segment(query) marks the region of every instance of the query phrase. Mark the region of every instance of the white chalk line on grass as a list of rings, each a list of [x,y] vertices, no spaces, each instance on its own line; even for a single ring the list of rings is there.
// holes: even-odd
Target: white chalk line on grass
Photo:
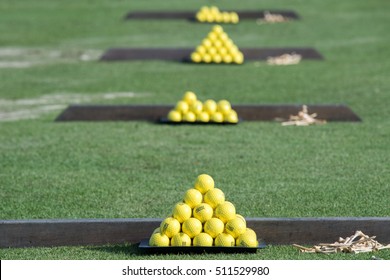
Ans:
[[[128,98],[132,98],[142,95],[131,92],[107,92],[109,93],[91,94],[87,95],[78,93],[56,93],[45,95],[35,98],[30,98],[13,100],[9,99],[0,99],[0,121],[14,121],[26,119],[34,119],[40,117],[45,114],[64,109],[70,104],[79,104],[84,102],[88,102],[100,100],[110,100],[122,98],[123,99]]]
[[[39,65],[58,63],[69,63],[81,61],[90,61],[97,60],[101,55],[102,51],[89,49],[85,50],[56,50],[40,48],[27,48],[10,47],[6,48],[0,48],[0,69],[13,68],[27,68]]]

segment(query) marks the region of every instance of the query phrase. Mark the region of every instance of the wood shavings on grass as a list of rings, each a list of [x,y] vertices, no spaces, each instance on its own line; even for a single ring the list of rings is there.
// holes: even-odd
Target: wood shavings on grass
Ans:
[[[285,54],[275,57],[268,57],[267,60],[267,64],[270,65],[291,65],[300,63],[302,56],[298,54],[294,54]]]
[[[325,254],[338,253],[342,252],[345,253],[351,253],[355,254],[360,253],[377,251],[385,249],[390,249],[390,244],[384,245],[375,240],[376,236],[369,236],[365,234],[361,231],[356,231],[354,235],[346,238],[339,238],[339,241],[332,243],[321,243],[317,245],[310,248],[295,244],[292,245],[300,250],[300,252],[309,253],[321,253]]]
[[[289,18],[286,17],[280,14],[272,13],[266,11],[263,18],[257,20],[257,24],[268,23],[277,23],[289,21]]]
[[[293,125],[298,126],[306,126],[316,124],[325,124],[327,120],[322,120],[316,119],[317,115],[316,113],[310,114],[308,113],[308,109],[306,105],[303,105],[302,110],[298,112],[298,115],[294,116],[295,115],[291,115],[288,121],[282,122],[283,127],[284,126],[289,126]]]

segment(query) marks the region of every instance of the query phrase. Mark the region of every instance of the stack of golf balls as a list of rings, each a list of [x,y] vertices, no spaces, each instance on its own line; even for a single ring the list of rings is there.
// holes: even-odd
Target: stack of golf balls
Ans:
[[[177,123],[181,122],[196,123],[194,122],[205,123],[238,123],[238,117],[237,113],[231,106],[230,102],[224,99],[217,102],[211,99],[209,99],[204,102],[198,100],[196,94],[190,91],[187,91],[181,100],[177,102],[175,107],[169,112],[167,117],[169,121]]]
[[[206,38],[203,39],[200,45],[196,47],[195,51],[191,52],[191,61],[195,63],[214,63],[219,64],[223,63],[228,64],[242,64],[244,61],[244,56],[243,54],[229,37],[220,25],[215,25],[212,29],[208,34]]]
[[[209,6],[204,6],[197,12],[196,16],[196,20],[200,22],[215,23],[226,23],[237,24],[239,21],[239,17],[237,13],[235,12],[222,12],[215,6],[207,7]]]
[[[257,247],[258,243],[256,233],[251,229],[246,226],[246,221],[244,217],[236,213],[235,206],[230,202],[225,200],[225,196],[221,189],[215,187],[213,178],[206,174],[201,174],[197,178],[193,187],[187,190],[182,200],[174,206],[171,215],[162,221],[160,227],[156,228],[149,239],[149,246],[206,246],[231,247],[235,246],[248,247]]]

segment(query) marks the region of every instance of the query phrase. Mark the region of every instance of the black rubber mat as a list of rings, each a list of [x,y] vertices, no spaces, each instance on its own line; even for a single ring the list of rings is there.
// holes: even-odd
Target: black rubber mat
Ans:
[[[125,19],[129,20],[132,19],[148,19],[146,20],[155,19],[180,19],[195,20],[195,16],[198,11],[133,11],[135,12],[130,12],[126,14]],[[262,19],[267,13],[281,15],[289,19],[300,19],[299,15],[295,12],[290,10],[260,10],[256,11],[248,10],[241,11],[236,11],[240,19]]]
[[[102,55],[100,59],[102,61],[114,61],[137,60],[171,60],[185,62],[190,62],[190,56],[194,49],[190,48],[111,48]],[[245,60],[265,60],[269,57],[279,56],[285,54],[291,54],[293,53],[301,55],[303,59],[315,59],[322,60],[323,57],[316,49],[308,47],[288,47],[284,48],[240,48],[240,51],[243,53]]]
[[[142,120],[146,121],[159,122],[161,118],[166,117],[168,113],[175,105],[71,105],[61,113],[56,119],[56,121],[125,121]],[[302,109],[302,105],[231,105],[235,109],[241,121],[278,121],[287,120],[291,115],[295,115]],[[340,103],[335,105],[307,105],[309,113],[317,113],[317,118],[329,121],[339,121],[358,122],[362,120],[347,106]]]

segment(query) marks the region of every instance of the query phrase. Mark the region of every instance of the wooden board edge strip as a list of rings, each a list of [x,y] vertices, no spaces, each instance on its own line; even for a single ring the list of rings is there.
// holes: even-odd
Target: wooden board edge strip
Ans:
[[[0,220],[0,248],[21,247],[39,247],[97,245],[135,243],[149,237],[152,231],[159,226],[162,219],[62,219],[47,220]],[[390,243],[390,217],[321,217],[317,218],[247,218],[247,225],[256,231],[259,237],[263,239],[266,243],[275,245],[296,243],[309,245],[324,242],[334,242],[340,237],[350,236],[357,230],[362,230],[365,234],[377,236],[376,241],[383,243]]]
[[[134,19],[139,20],[168,19],[181,19],[194,21],[197,11],[137,11],[128,12],[124,17],[125,20],[130,20]],[[290,20],[296,20],[301,19],[297,12],[290,10],[276,10],[270,9],[268,10],[240,10],[234,11],[239,15],[240,19],[260,19],[264,18],[267,13],[275,15],[281,15]],[[226,10],[221,10],[221,12],[228,11]],[[229,10],[229,11],[233,12],[233,10]]]
[[[175,105],[97,105],[87,104],[85,105],[71,105],[58,115],[55,121],[59,122],[68,121],[130,121],[139,120],[156,122],[161,118],[166,117],[168,113]],[[290,115],[295,115],[302,109],[302,105],[286,104],[265,105],[233,105],[239,116],[244,121],[264,121],[287,120]],[[328,121],[338,121],[361,122],[360,117],[353,112],[347,105],[339,104],[322,105],[308,104],[309,113],[317,113],[319,119],[324,119]]]
[[[99,60],[107,62],[141,60],[162,60],[175,61],[183,63],[191,63],[190,56],[194,49],[195,48],[122,48],[114,47],[105,51],[102,55]],[[270,57],[275,57],[286,54],[297,54],[301,55],[302,59],[321,60],[325,60],[322,54],[314,48],[310,47],[268,47],[266,48],[240,48],[240,50],[243,54],[246,61],[256,60],[254,61],[266,60]],[[234,64],[230,64],[233,66],[238,66]]]

